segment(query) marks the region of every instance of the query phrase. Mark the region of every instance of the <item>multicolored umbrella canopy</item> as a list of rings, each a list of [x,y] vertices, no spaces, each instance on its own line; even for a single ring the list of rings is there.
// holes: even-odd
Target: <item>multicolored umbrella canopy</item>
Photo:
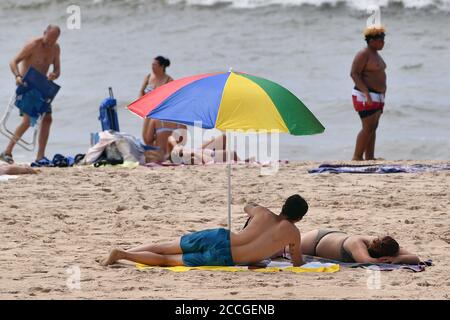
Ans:
[[[287,89],[271,81],[262,78],[247,74],[230,71],[225,73],[216,73],[204,74],[188,77],[173,81],[150,92],[129,105],[127,109],[144,118],[151,118],[192,125],[201,122],[202,127],[206,129],[216,128],[223,131],[230,130],[278,131],[295,135],[309,135],[324,132],[324,127],[300,100]]]
[[[287,89],[271,81],[251,75],[231,71],[224,73],[214,73],[197,75],[173,81],[148,93],[128,106],[129,110],[144,118],[151,118],[190,125],[196,125],[200,122],[203,128],[210,129],[214,128],[224,131],[233,130],[272,131],[288,133],[295,135],[309,135],[324,132],[324,127],[300,100]],[[231,231],[231,163],[229,160],[228,165],[228,224]]]

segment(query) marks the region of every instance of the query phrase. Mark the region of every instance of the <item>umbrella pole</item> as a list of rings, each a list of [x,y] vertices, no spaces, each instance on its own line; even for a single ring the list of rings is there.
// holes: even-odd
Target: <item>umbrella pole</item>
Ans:
[[[231,142],[230,135],[227,131],[226,135],[226,139],[227,145],[226,150],[228,151],[227,154],[227,162],[228,186],[228,227],[231,232],[231,163],[230,148]]]

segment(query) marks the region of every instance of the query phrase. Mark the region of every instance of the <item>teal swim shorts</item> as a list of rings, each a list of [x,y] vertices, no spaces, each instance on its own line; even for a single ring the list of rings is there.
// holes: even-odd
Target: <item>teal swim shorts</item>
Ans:
[[[185,266],[233,266],[234,264],[231,253],[230,231],[223,228],[218,228],[216,229],[212,229],[200,231],[185,235],[181,237],[180,245],[183,253],[182,259]]]

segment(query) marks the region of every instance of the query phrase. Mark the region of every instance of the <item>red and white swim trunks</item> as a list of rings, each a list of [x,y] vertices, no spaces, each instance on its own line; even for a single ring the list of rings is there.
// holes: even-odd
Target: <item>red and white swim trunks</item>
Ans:
[[[353,103],[355,110],[359,112],[363,111],[376,110],[383,110],[385,103],[385,95],[386,94],[369,91],[370,96],[372,100],[372,104],[369,106],[366,105],[366,98],[364,93],[354,88],[352,92],[352,97]]]

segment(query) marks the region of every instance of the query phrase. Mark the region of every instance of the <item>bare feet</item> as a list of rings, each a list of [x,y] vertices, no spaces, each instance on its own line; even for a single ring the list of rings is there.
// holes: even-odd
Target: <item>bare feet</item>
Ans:
[[[105,266],[111,265],[113,264],[124,257],[126,253],[124,250],[116,248],[115,248],[111,250],[109,255],[103,259],[99,261],[100,265]]]

